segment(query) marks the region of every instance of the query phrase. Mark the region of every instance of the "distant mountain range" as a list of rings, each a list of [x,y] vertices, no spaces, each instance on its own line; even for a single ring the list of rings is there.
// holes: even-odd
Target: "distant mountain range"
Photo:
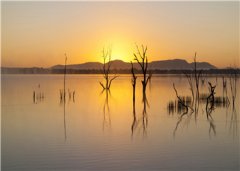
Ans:
[[[194,67],[194,63],[189,63],[185,60],[179,59],[174,59],[172,60],[153,61],[148,63],[148,68],[150,73],[157,74],[176,74],[191,73]],[[48,68],[36,67],[26,67],[28,68],[20,67],[5,67],[1,66],[1,74],[64,74],[64,65],[56,65]],[[87,63],[67,65],[67,74],[103,74],[103,64],[99,62],[87,62]],[[197,69],[202,70],[202,74],[240,74],[240,68],[224,68],[220,69],[209,63],[205,62],[197,62]],[[131,74],[131,63],[126,62],[119,60],[114,60],[109,63],[111,63],[111,67],[110,74]],[[135,62],[133,63],[135,70],[135,74],[141,74],[141,70],[139,64]]]
[[[149,70],[189,70],[194,68],[194,63],[189,63],[185,60],[181,59],[175,59],[171,60],[167,60],[155,61],[149,62],[148,66]],[[100,70],[103,68],[103,64],[99,62],[87,62],[87,63],[67,65],[67,69],[87,70]],[[112,60],[114,61],[110,61],[112,70],[126,70],[131,69],[131,63],[126,62],[119,60]],[[207,62],[197,62],[197,68],[200,69],[204,70],[213,69],[217,69],[215,66]],[[49,69],[64,69],[64,65],[54,65],[56,66],[53,66]],[[135,63],[133,63],[135,69],[140,70],[140,68],[139,64]]]

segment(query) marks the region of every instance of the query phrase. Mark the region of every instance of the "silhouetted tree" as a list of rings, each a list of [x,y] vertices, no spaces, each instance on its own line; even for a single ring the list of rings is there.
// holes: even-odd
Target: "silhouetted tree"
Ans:
[[[134,72],[133,64],[131,61],[131,65],[132,67],[131,68],[132,78],[131,82],[132,80],[133,92],[133,101],[135,105],[135,93],[136,85],[136,81],[137,77]]]
[[[119,77],[115,75],[115,76],[111,78],[109,75],[110,74],[111,60],[111,48],[108,48],[106,51],[103,47],[102,55],[104,64],[103,62],[103,76],[105,80],[105,84],[104,85],[101,81],[100,84],[103,88],[105,90],[109,90],[111,86],[112,81],[116,78]]]
[[[210,93],[208,97],[207,96],[206,110],[207,118],[210,116],[211,117],[210,113],[211,115],[212,110],[214,110],[215,96],[214,97],[215,93],[215,90],[216,86],[211,86],[213,85],[209,82],[208,81],[209,87],[209,93]]]
[[[66,83],[66,77],[67,67],[66,69],[67,61],[67,56],[65,52],[65,60],[64,73],[64,90],[63,88],[64,94],[63,92],[64,96],[64,103],[65,103],[66,89],[65,87]]]
[[[209,134],[210,136],[212,131],[213,132],[215,136],[216,134],[216,127],[214,123],[214,121],[211,115],[211,113],[212,113],[214,109],[215,99],[215,90],[216,86],[214,86],[209,82],[208,81],[209,87],[209,93],[210,93],[208,97],[207,96],[206,111],[207,119],[209,123],[210,127],[209,125]]]
[[[194,74],[196,89],[196,100],[199,100],[199,84],[202,71],[201,70],[197,70],[197,62],[196,58],[197,54],[195,51],[194,62]]]
[[[143,88],[143,93],[144,95],[146,91],[146,87],[150,78],[150,77],[148,73],[148,65],[147,50],[147,45],[145,48],[142,44],[142,52],[140,52],[140,50],[138,46],[139,45],[136,45],[137,49],[137,53],[132,54],[134,55],[134,60],[136,60],[139,65],[140,65],[143,76],[142,84]]]

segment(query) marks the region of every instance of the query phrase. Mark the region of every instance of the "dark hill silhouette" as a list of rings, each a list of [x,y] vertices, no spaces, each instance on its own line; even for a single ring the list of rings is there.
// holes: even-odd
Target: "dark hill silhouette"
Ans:
[[[205,62],[197,62],[197,65],[200,66],[201,69],[207,69],[212,68],[210,69],[215,69],[217,68],[213,65],[209,63]],[[194,67],[194,63],[192,63],[194,62],[190,63],[191,68],[193,68]]]
[[[98,70],[102,69],[102,66],[103,64],[99,62],[85,62],[87,63],[79,64],[73,64],[67,65],[67,69],[74,69],[89,70],[94,69]],[[56,65],[52,67],[50,68],[52,69],[64,69],[64,65]]]
[[[169,60],[155,61],[149,62],[149,69],[152,70],[182,70],[191,69],[194,67],[194,63],[189,63],[185,60],[181,59],[172,59],[174,60]],[[96,62],[86,62],[88,63],[67,65],[67,69],[71,69],[88,70],[98,70],[102,69],[103,65],[102,63]],[[114,60],[110,62],[111,64],[111,69],[114,70],[122,70],[131,69],[131,63],[126,62],[119,60]],[[197,68],[200,69],[215,69],[217,68],[213,65],[209,63],[205,62],[197,62]],[[63,69],[64,67],[64,65],[56,65],[50,68],[51,69]],[[136,69],[140,69],[138,64],[137,63],[133,63],[133,64]]]
[[[190,65],[189,64],[186,60],[179,59],[175,59],[173,60],[166,60],[158,61],[154,61],[150,63],[149,64],[149,69],[165,69],[163,70],[167,69],[169,70],[174,69],[178,70],[185,69],[191,69]],[[200,69],[200,66],[199,67]]]

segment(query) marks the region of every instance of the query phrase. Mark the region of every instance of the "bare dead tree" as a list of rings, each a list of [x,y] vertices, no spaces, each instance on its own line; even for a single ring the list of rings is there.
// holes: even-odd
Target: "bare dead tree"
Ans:
[[[132,80],[131,78],[133,89],[133,100],[135,106],[135,94],[136,84],[137,76],[135,75],[132,61],[131,62],[131,66]]]
[[[141,52],[140,50],[138,46],[139,45],[136,45],[137,51],[138,52],[133,54],[134,56],[134,60],[137,61],[137,62],[140,66],[142,71],[143,77],[142,83],[143,89],[143,93],[147,92],[146,91],[146,87],[150,78],[150,77],[148,73],[148,65],[147,50],[147,45],[145,48],[142,44]]]
[[[211,113],[214,109],[215,97],[214,98],[215,92],[215,90],[216,86],[211,86],[213,85],[209,82],[208,81],[209,87],[209,93],[210,93],[208,97],[207,96],[206,111],[207,117],[208,119],[210,115],[211,118]]]
[[[194,62],[194,76],[195,80],[196,92],[196,100],[199,100],[199,84],[202,71],[201,70],[197,70],[197,62],[196,58],[197,54],[195,51]]]
[[[103,76],[105,80],[105,84],[104,84],[101,82],[99,82],[101,86],[102,86],[104,90],[109,90],[111,86],[112,81],[118,77],[119,76],[115,75],[112,77],[110,77],[110,73],[111,61],[111,48],[108,48],[106,51],[103,47],[102,55],[104,64],[103,62]]]
[[[67,60],[67,56],[65,52],[65,60],[64,73],[64,87],[63,92],[64,102],[65,104],[66,97],[65,99],[66,93],[66,86],[65,88],[66,82],[66,75],[67,69],[66,68]]]
[[[192,106],[195,100],[194,89],[194,85],[193,78],[192,74],[189,74],[185,73],[185,75],[188,81],[190,88],[190,89],[192,96],[193,101],[192,102]]]
[[[173,87],[175,92],[178,99],[178,101],[182,106],[186,108],[186,113],[188,113],[188,111],[189,107],[192,111],[194,111],[193,108],[186,104],[185,103],[180,97],[178,94],[178,93],[175,87],[175,85],[173,82]]]

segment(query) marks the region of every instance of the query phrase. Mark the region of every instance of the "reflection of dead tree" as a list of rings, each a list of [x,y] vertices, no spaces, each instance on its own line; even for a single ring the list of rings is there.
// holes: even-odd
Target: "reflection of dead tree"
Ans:
[[[109,73],[110,75],[111,59],[111,50],[110,48],[106,50],[104,49],[103,48],[102,55],[104,61],[103,66],[103,76],[105,80],[105,86],[101,81],[100,84],[103,88],[104,89],[109,90],[111,86],[112,81],[116,78],[119,77],[115,75],[114,77],[110,78]],[[108,61],[106,64],[107,59]]]
[[[173,132],[173,136],[175,137],[177,129],[178,129],[179,125],[182,121],[184,116],[186,115],[189,119],[190,121],[193,111],[192,109],[191,113],[188,114],[188,113],[187,109],[185,112],[181,114],[177,123],[176,122],[176,126]]]
[[[235,106],[236,99],[237,93],[237,81],[238,77],[237,70],[236,68],[232,68],[230,71],[230,76],[229,80],[231,93],[232,107],[232,111],[231,118],[230,122],[229,131],[232,132],[233,137],[236,137],[238,134],[238,117],[237,112]]]
[[[208,118],[209,124],[210,125],[209,130],[209,136],[211,136],[211,132],[215,133],[213,134],[216,135],[216,127],[212,118]]]
[[[139,119],[138,121],[136,117],[135,102],[135,96],[136,82],[137,76],[135,75],[133,65],[131,61],[131,66],[132,66],[131,70],[132,76],[133,95],[133,120],[131,128],[132,132],[132,137],[134,132],[134,131],[137,127],[139,122]],[[147,111],[146,106],[149,105],[147,99],[146,94],[147,93],[143,92],[143,108],[142,117],[141,119],[142,123],[143,135],[146,135],[146,130],[148,123]],[[149,76],[148,78],[150,78]],[[144,86],[144,83],[143,84]]]
[[[232,98],[232,104],[234,108],[235,106],[235,102],[237,91],[237,85],[236,87],[237,81],[237,73],[236,69],[232,69],[230,77],[230,86]]]
[[[109,97],[110,91],[102,91],[106,93],[105,99],[103,107],[103,129],[104,131],[105,127],[111,127],[111,119],[110,115],[109,102]]]
[[[203,74],[201,74],[201,86],[204,86],[205,82],[205,78]]]
[[[143,96],[143,105],[142,120],[143,134],[144,135],[146,135],[146,129],[148,125],[148,117],[146,108],[147,104],[149,107],[148,101],[145,93]]]
[[[66,96],[66,90],[64,93],[64,89],[60,89],[59,91],[60,95],[60,104],[62,104],[66,102],[67,100],[67,99],[68,96],[68,102],[73,101],[71,102],[75,102],[75,90],[73,91],[72,92],[69,88],[68,90],[68,94],[67,98]],[[65,92],[65,96],[64,94]]]
[[[235,107],[232,108],[232,113],[230,122],[229,131],[232,132],[233,137],[237,137],[238,135],[238,117]]]
[[[188,115],[191,116],[194,111],[193,108],[186,103],[185,104],[184,100],[182,100],[178,94],[178,93],[175,87],[175,85],[173,82],[173,87],[175,92],[178,99],[178,103],[182,104],[180,105],[182,106],[187,110],[183,113],[181,115],[179,118],[179,119],[173,132],[174,138],[176,133],[176,132],[180,123],[182,122],[183,116],[187,115],[190,107],[191,111],[192,112]]]
[[[136,111],[135,106],[135,101],[133,101],[133,121],[131,127],[132,137],[134,132],[134,131],[137,125]]]
[[[64,132],[65,142],[67,139],[67,135],[66,122],[66,104],[64,100]]]
[[[149,108],[149,106],[146,96],[142,96],[144,97],[143,102],[143,106],[142,117],[141,117],[137,119],[136,114],[135,105],[135,101],[133,101],[133,121],[131,126],[132,136],[133,137],[134,132],[138,126],[140,132],[141,128],[142,130],[143,136],[147,135],[148,118],[147,111],[147,105]]]
[[[222,79],[223,83],[222,85],[223,89],[222,98],[224,102],[225,100],[226,107],[228,107],[230,103],[228,96],[227,87],[227,81],[224,77],[223,75]]]
[[[222,77],[223,85],[223,89],[227,89],[227,81],[224,77],[223,75]]]
[[[143,77],[142,83],[143,89],[143,93],[147,92],[146,91],[146,87],[150,78],[150,77],[147,72],[148,72],[148,65],[147,50],[147,45],[145,48],[142,44],[142,52],[140,52],[140,50],[138,46],[136,44],[137,50],[137,54],[134,53],[134,58],[135,56],[134,60],[136,60],[140,66],[142,71]]]

